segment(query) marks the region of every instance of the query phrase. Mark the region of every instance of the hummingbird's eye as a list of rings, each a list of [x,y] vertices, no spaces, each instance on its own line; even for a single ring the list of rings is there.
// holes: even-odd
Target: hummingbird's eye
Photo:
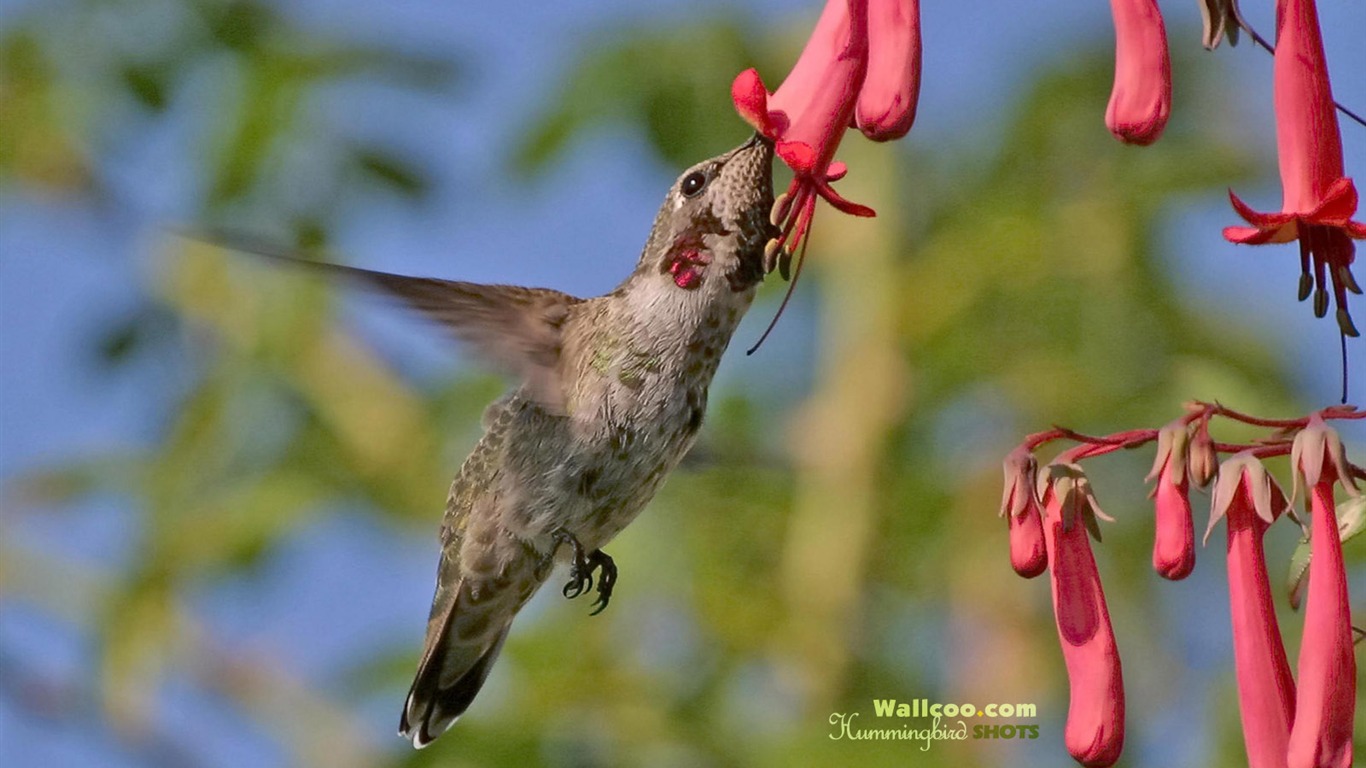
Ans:
[[[693,197],[700,193],[705,187],[708,180],[707,174],[702,171],[694,171],[686,176],[683,180],[680,187],[682,194],[686,197]]]

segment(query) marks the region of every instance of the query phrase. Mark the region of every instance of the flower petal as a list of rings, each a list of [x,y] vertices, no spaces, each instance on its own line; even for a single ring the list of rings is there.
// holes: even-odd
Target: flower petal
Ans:
[[[1153,567],[1158,574],[1169,580],[1182,580],[1192,572],[1195,560],[1191,506],[1188,494],[1189,485],[1184,477],[1177,479],[1175,475],[1176,467],[1185,467],[1183,463],[1169,465],[1160,473],[1156,490],[1155,513],[1155,533],[1152,559]]]
[[[1335,517],[1332,481],[1324,481],[1311,489],[1312,549],[1304,631],[1298,666],[1299,692],[1287,755],[1287,768],[1351,768],[1353,756],[1352,736],[1355,708],[1356,668],[1346,578],[1338,527]]]
[[[868,18],[868,58],[867,73],[856,102],[855,123],[865,136],[875,141],[885,141],[902,137],[910,130],[915,118],[921,79],[921,46],[919,0],[869,0],[867,8]]]
[[[1305,214],[1319,207],[1343,174],[1342,145],[1314,0],[1280,0],[1277,4],[1276,51],[1273,66],[1273,90],[1276,118],[1278,157],[1283,193],[1283,212]]]
[[[1224,238],[1232,243],[1239,244],[1259,245],[1271,242],[1277,233],[1277,229],[1262,229],[1246,227],[1229,226],[1223,228],[1222,233]]]
[[[1120,659],[1100,579],[1087,534],[1082,526],[1065,526],[1065,501],[1050,487],[1044,499],[1046,511],[1044,523],[1056,624],[1069,680],[1069,705],[1064,737],[1069,753],[1085,766],[1110,766],[1118,760],[1123,748],[1125,702]]]
[[[775,152],[794,172],[804,175],[813,173],[819,156],[816,151],[810,144],[799,141],[778,141],[775,146]]]
[[[802,142],[813,150],[814,156],[801,170],[823,175],[825,167],[832,161],[846,128],[853,116],[857,97],[865,76],[868,51],[866,7],[867,0],[828,0],[812,34],[788,77],[769,99],[770,110],[783,112],[788,123],[779,138],[787,142]]]
[[[736,109],[742,118],[761,134],[769,138],[776,138],[769,117],[769,112],[767,104],[769,95],[757,70],[751,68],[740,73],[733,81],[731,91],[732,99]]]
[[[847,214],[860,217],[876,217],[876,212],[870,207],[850,201],[840,195],[826,182],[817,182],[816,187],[819,194],[830,204],[838,210]]]
[[[1235,491],[1227,515],[1227,563],[1234,655],[1241,721],[1249,768],[1283,768],[1295,706],[1296,692],[1276,617],[1263,550],[1263,538],[1268,524],[1253,511],[1250,490],[1244,480]]]
[[[1296,217],[1293,213],[1263,213],[1256,211],[1245,203],[1230,189],[1229,198],[1236,212],[1246,221],[1255,227],[1264,229],[1280,227],[1288,223],[1295,221]]]
[[[1163,132],[1169,116],[1171,101],[1171,72],[1164,25],[1156,0],[1110,0],[1116,33],[1115,73],[1112,91],[1106,114],[1106,125],[1114,136],[1125,143],[1147,145],[1157,140]]]

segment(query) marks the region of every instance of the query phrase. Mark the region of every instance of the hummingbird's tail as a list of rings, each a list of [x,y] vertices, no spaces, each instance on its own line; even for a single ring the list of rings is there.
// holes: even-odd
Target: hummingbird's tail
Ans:
[[[398,734],[411,740],[416,748],[425,747],[451,726],[467,709],[481,688],[501,650],[515,614],[539,582],[520,589],[510,584],[462,578],[449,595],[439,590],[429,626],[425,651],[406,700]],[[449,600],[443,607],[443,596]]]
[[[399,735],[410,739],[416,748],[425,747],[445,731],[464,713],[480,690],[501,650],[510,625],[506,625],[497,635],[491,646],[481,649],[464,644],[447,641],[435,645],[420,666],[408,694],[400,724]]]

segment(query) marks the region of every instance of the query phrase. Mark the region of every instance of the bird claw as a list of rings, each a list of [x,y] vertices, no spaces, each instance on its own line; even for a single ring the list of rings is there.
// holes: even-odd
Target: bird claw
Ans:
[[[568,544],[573,551],[570,578],[562,590],[563,596],[571,600],[594,588],[594,571],[600,571],[597,583],[598,598],[593,605],[594,609],[589,615],[597,615],[607,607],[616,581],[618,571],[612,558],[600,549],[586,554],[580,542],[568,531],[561,529],[553,533],[556,551],[561,544]]]
[[[600,568],[600,575],[597,589],[598,597],[593,605],[594,609],[589,615],[596,615],[602,612],[608,605],[617,577],[618,571],[612,558],[601,550],[595,550],[590,557],[590,568]]]

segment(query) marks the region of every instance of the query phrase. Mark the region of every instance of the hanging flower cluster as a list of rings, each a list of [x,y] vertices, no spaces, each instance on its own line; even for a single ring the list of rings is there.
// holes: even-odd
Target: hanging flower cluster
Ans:
[[[1342,543],[1366,527],[1366,498],[1356,489],[1366,470],[1349,462],[1329,421],[1366,418],[1366,412],[1344,404],[1295,420],[1262,420],[1213,403],[1188,404],[1185,415],[1159,429],[1134,430],[1097,438],[1058,428],[1030,436],[1004,459],[1005,488],[999,513],[1008,520],[1011,567],[1027,579],[1049,571],[1057,629],[1071,688],[1064,743],[1073,758],[1085,766],[1110,766],[1119,759],[1124,737],[1124,694],[1120,659],[1088,533],[1100,542],[1099,521],[1108,521],[1080,463],[1109,453],[1155,443],[1156,455],[1148,481],[1155,481],[1154,569],[1167,580],[1189,576],[1196,562],[1189,488],[1212,486],[1208,539],[1219,520],[1226,520],[1228,578],[1234,657],[1245,743],[1251,768],[1347,768],[1352,764],[1356,671]],[[1290,583],[1291,605],[1297,608],[1308,577],[1304,632],[1296,677],[1292,675],[1273,606],[1262,542],[1266,530],[1283,515],[1301,520],[1291,509],[1302,489],[1309,520]],[[1220,418],[1271,430],[1265,438],[1247,445],[1214,441],[1209,427]],[[1289,499],[1261,462],[1274,456],[1290,456],[1294,483]],[[1039,448],[1058,439],[1074,442],[1041,469],[1034,455]],[[1348,498],[1339,506],[1334,493],[1340,489]]]
[[[1001,513],[1008,521],[1011,566],[1027,579],[1049,572],[1057,630],[1071,686],[1065,741],[1069,754],[1086,766],[1112,766],[1123,751],[1125,706],[1121,661],[1090,539],[1100,540],[1100,521],[1106,521],[1081,462],[1118,450],[1155,443],[1152,472],[1155,524],[1152,564],[1166,580],[1184,580],[1196,565],[1190,490],[1211,487],[1212,501],[1207,540],[1217,521],[1226,520],[1230,606],[1239,697],[1249,764],[1255,768],[1344,767],[1351,765],[1355,664],[1341,543],[1366,525],[1366,500],[1355,487],[1366,472],[1348,462],[1329,421],[1366,418],[1350,406],[1333,407],[1298,420],[1260,420],[1214,404],[1193,403],[1184,415],[1159,429],[1138,430],[1097,438],[1057,429],[1031,436],[1005,459]],[[742,71],[731,86],[735,107],[793,170],[794,178],[771,212],[780,233],[766,248],[765,270],[776,270],[795,287],[818,198],[853,216],[873,216],[872,209],[844,198],[831,186],[848,172],[835,156],[846,129],[856,128],[876,142],[900,138],[913,124],[920,81],[921,48],[918,0],[828,0],[811,37],[787,79],[771,93],[755,70]],[[1300,242],[1300,300],[1313,296],[1316,316],[1327,315],[1330,284],[1342,337],[1359,335],[1347,308],[1347,294],[1363,292],[1351,273],[1355,239],[1366,238],[1366,225],[1352,220],[1357,208],[1357,190],[1344,174],[1341,142],[1313,0],[1277,0],[1274,86],[1283,205],[1279,213],[1257,213],[1230,191],[1233,206],[1250,226],[1224,228],[1224,238],[1237,244]],[[1124,144],[1149,145],[1161,137],[1171,112],[1172,80],[1166,32],[1157,0],[1110,0],[1116,36],[1114,81],[1105,114],[1106,128]],[[1297,675],[1292,673],[1274,610],[1262,543],[1265,531],[1284,515],[1301,524],[1305,542],[1296,560],[1290,600],[1295,608],[1307,591],[1306,619]],[[1245,27],[1234,0],[1201,0],[1205,48],[1213,49],[1225,35],[1234,43]],[[1209,428],[1219,418],[1272,430],[1263,440],[1248,445],[1215,442]],[[1274,455],[1291,457],[1295,489],[1288,498],[1261,462]],[[1041,446],[1063,438],[1076,443],[1040,469],[1035,453]],[[1303,485],[1308,522],[1291,510]],[[1349,497],[1339,509],[1335,490]]]
[[[765,267],[797,282],[790,270],[795,257],[798,276],[818,197],[842,212],[858,216],[874,216],[872,208],[844,199],[832,186],[848,169],[834,157],[847,127],[856,127],[870,139],[884,141],[905,136],[914,121],[921,77],[920,0],[829,0],[793,71],[776,91],[770,92],[755,69],[742,71],[732,83],[732,98],[740,115],[776,145],[776,152],[795,172],[790,187],[776,202],[771,217],[781,233],[766,248]],[[1363,292],[1350,270],[1355,254],[1353,239],[1366,239],[1366,224],[1351,220],[1357,209],[1357,191],[1344,174],[1341,143],[1314,0],[1277,0],[1274,88],[1283,201],[1280,213],[1258,213],[1229,191],[1234,210],[1250,225],[1225,227],[1224,238],[1239,244],[1300,242],[1300,301],[1312,295],[1314,312],[1321,317],[1327,314],[1331,284],[1337,323],[1344,337],[1360,335],[1347,307],[1347,294]],[[1172,77],[1165,27],[1157,0],[1110,0],[1116,36],[1114,82],[1105,114],[1105,125],[1118,140],[1145,146],[1157,140],[1165,129],[1171,109]],[[1234,43],[1243,24],[1235,0],[1201,0],[1204,47],[1213,50],[1224,36]]]

